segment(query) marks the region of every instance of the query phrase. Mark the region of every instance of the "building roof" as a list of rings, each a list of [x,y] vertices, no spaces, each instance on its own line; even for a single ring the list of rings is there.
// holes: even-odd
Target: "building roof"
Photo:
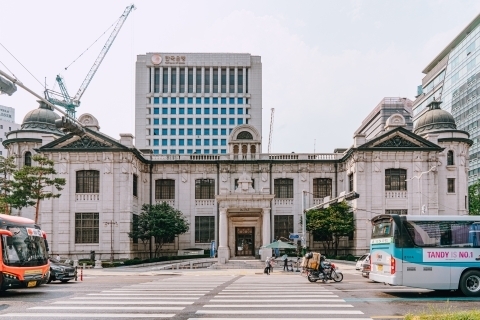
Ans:
[[[62,136],[65,134],[57,128],[55,124],[55,120],[62,118],[57,114],[48,106],[44,102],[40,102],[40,107],[31,111],[26,114],[21,125],[21,130],[30,130],[41,131],[47,133],[51,133]]]
[[[433,131],[448,129],[457,129],[455,121],[452,115],[448,112],[440,108],[440,101],[433,100],[428,106],[429,110],[420,116],[416,124],[414,129],[414,133],[419,135],[427,133]]]

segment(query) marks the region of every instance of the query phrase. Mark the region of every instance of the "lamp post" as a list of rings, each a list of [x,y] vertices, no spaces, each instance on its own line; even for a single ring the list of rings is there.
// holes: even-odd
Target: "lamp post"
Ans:
[[[115,221],[111,220],[112,221],[104,222],[105,227],[106,226],[110,225],[111,241],[111,249],[110,262],[113,263],[114,258],[113,241],[113,226],[117,226],[119,224]]]
[[[418,183],[418,187],[419,197],[418,195],[419,201],[419,214],[425,213],[426,209],[425,211],[422,204],[423,200],[423,195],[422,193],[420,180],[424,174],[430,173],[432,171],[436,169],[436,166],[432,166],[428,171],[421,172],[420,174],[416,176],[412,176],[412,177],[405,180],[406,181],[417,179]]]

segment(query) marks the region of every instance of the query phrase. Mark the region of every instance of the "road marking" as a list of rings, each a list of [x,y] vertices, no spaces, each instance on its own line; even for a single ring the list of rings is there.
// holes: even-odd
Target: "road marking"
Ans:
[[[251,304],[244,305],[238,304],[229,305],[217,304],[211,304],[209,305],[205,305],[202,307],[209,308],[256,308],[254,307],[261,308],[323,308],[327,307],[336,308],[341,308],[345,307],[348,308],[353,307],[353,305],[347,304],[297,304],[283,304],[285,305],[279,304],[257,304],[259,305]]]
[[[243,298],[250,297],[264,297],[287,298],[315,298],[313,297],[322,298],[327,298],[331,297],[338,298],[338,295],[329,294],[327,295],[309,295],[305,294],[299,295],[274,295],[270,294],[266,295],[256,295],[254,294],[250,295],[246,294],[242,295],[226,294],[219,293],[217,296],[224,298],[243,297]]]
[[[478,298],[464,297],[419,297],[417,298],[346,298],[344,299],[348,302],[392,302],[415,301],[422,301],[420,302],[437,301],[478,301]]]
[[[130,293],[121,293],[106,291],[102,291],[102,293],[92,293],[87,295],[92,296],[161,296],[175,296],[171,298],[178,298],[176,297],[179,296],[194,296],[191,298],[200,298],[198,297],[206,295],[204,294],[179,294],[171,293],[173,294],[165,293]],[[178,297],[180,300],[181,298],[182,297]]]
[[[351,310],[198,310],[195,314],[233,314],[237,315],[241,314],[245,315],[250,314],[315,314],[313,315],[323,314],[356,315],[363,314],[363,312],[355,310],[349,311]]]
[[[303,298],[299,300],[281,299],[228,299],[216,299],[215,297],[209,302],[216,302],[214,303],[221,302],[271,302],[289,302],[293,301],[310,302],[347,302],[343,299],[303,299]]]
[[[88,318],[134,318],[132,319],[141,318],[171,318],[175,316],[175,314],[149,314],[127,313],[95,313],[93,314],[88,314]],[[85,313],[9,313],[7,314],[3,314],[2,317],[34,317],[36,318],[43,317],[72,318],[81,318],[85,319]]]
[[[97,296],[93,297],[91,296],[83,297],[75,297],[70,299],[80,300],[87,299],[87,300],[92,299],[98,300],[99,299],[111,299],[113,298],[119,300],[138,300],[159,299],[163,299],[172,300],[170,299],[179,300],[195,300],[201,298],[199,297],[162,297],[164,296],[156,297],[152,297],[151,295],[147,295],[147,297],[142,297],[120,296],[107,295],[99,297]]]
[[[167,310],[176,311],[183,310],[185,307],[148,307],[144,306],[140,307],[126,307],[122,306],[110,307],[94,306],[96,307],[86,307],[78,306],[74,307],[66,306],[41,306],[37,307],[27,308],[30,310],[34,309],[37,310],[142,310],[140,311],[147,310],[158,310],[156,311],[163,310],[161,311]]]
[[[186,305],[190,305],[194,303],[195,302],[173,301],[129,301],[131,302],[125,301],[74,301],[71,300],[67,301],[56,301],[51,304],[74,304],[78,305],[83,304],[87,304],[96,305],[103,304],[107,305],[108,304],[115,305],[122,304],[120,305],[131,304],[169,304]]]
[[[226,290],[222,290],[222,292],[272,292],[271,289],[228,289],[224,289]],[[296,289],[295,292],[303,293],[304,292],[313,293],[311,292],[316,292],[323,293],[331,291],[324,290],[316,290],[306,289],[301,288],[303,289]],[[281,290],[277,291],[280,292],[280,291]]]
[[[188,320],[231,320],[236,318],[209,318],[203,317],[201,318],[188,318]],[[292,318],[283,318],[283,317],[280,319],[285,320],[311,320],[316,318],[300,318],[296,317]],[[263,318],[248,318],[248,320],[279,320],[279,318],[267,318],[261,317]],[[370,318],[346,318],[343,320],[373,320]],[[340,320],[343,318],[320,318],[323,320]]]

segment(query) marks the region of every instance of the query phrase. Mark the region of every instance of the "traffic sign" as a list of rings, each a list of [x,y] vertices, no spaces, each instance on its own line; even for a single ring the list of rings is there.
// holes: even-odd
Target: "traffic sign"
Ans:
[[[292,239],[300,239],[300,235],[297,233],[290,233],[289,238]]]

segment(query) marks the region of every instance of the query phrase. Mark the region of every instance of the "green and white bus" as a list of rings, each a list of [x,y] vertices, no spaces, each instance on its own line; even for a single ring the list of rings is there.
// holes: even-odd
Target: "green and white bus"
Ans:
[[[389,284],[436,290],[454,290],[459,289],[467,296],[480,297],[480,216],[439,216],[417,215],[389,215],[383,214],[372,219],[372,233],[370,249],[371,271],[369,277],[375,281]]]

